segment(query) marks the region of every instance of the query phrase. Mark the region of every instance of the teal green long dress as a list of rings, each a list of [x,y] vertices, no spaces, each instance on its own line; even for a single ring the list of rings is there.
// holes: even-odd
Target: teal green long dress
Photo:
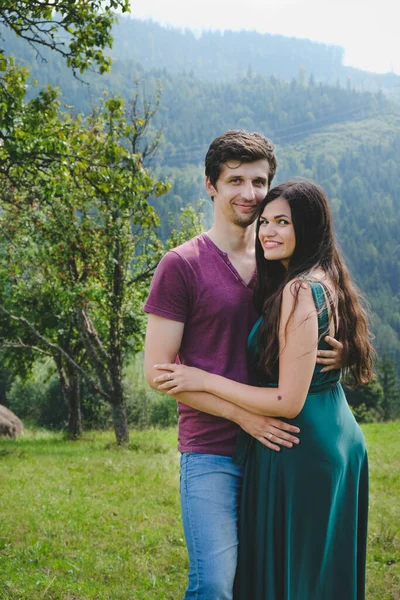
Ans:
[[[368,465],[363,435],[351,412],[339,381],[340,371],[321,372],[322,365],[316,365],[311,384],[303,409],[295,419],[287,420],[300,428],[300,444],[290,449],[283,447],[279,453],[269,449],[244,432],[240,434],[234,458],[236,462],[244,465],[244,476],[239,527],[239,553],[234,600],[365,600],[365,571],[368,500]],[[324,292],[320,283],[312,282],[312,293],[318,310],[319,333],[322,337],[330,328]],[[255,373],[258,351],[259,319],[250,335],[248,342],[250,369],[253,365],[252,384],[264,387],[275,385],[260,380]],[[318,348],[327,348],[326,342],[320,341]]]

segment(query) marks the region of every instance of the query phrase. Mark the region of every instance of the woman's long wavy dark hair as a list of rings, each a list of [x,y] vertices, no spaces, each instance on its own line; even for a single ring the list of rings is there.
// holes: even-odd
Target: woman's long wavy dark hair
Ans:
[[[280,197],[286,199],[290,206],[296,241],[295,249],[286,270],[279,260],[266,260],[258,235],[261,221],[257,220],[256,260],[257,264],[257,281],[255,291],[255,302],[257,310],[264,316],[260,331],[260,345],[261,349],[260,366],[270,377],[276,370],[279,354],[279,328],[283,288],[289,283],[312,278],[312,272],[317,268],[322,270],[334,287],[339,323],[335,336],[344,344],[343,362],[347,365],[344,376],[353,384],[366,383],[374,377],[373,365],[375,352],[371,342],[371,335],[368,328],[367,312],[360,303],[360,292],[352,281],[347,268],[336,244],[330,207],[323,189],[312,181],[290,181],[273,188],[269,191],[260,208],[260,216],[266,205]],[[293,285],[291,289],[295,297],[294,311],[298,297],[299,286]]]

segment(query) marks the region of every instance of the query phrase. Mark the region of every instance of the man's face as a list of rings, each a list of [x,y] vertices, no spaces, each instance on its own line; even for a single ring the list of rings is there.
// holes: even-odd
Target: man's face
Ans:
[[[257,217],[259,205],[268,192],[268,182],[269,166],[267,160],[263,159],[248,163],[241,163],[237,161],[229,161],[223,165],[219,178],[215,186],[206,177],[206,189],[208,194],[214,198],[214,202],[216,214],[227,221],[241,227],[247,227],[253,223]]]

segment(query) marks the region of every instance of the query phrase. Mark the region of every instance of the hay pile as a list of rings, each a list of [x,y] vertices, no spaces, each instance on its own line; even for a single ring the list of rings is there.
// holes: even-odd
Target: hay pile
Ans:
[[[0,436],[13,438],[14,440],[18,435],[22,435],[24,432],[24,428],[22,423],[20,419],[10,410],[4,406],[0,404]]]

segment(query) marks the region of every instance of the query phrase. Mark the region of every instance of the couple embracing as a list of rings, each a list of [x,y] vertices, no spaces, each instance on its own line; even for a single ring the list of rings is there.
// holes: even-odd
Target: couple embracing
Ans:
[[[323,190],[311,181],[290,182],[271,188],[277,165],[272,143],[260,134],[231,130],[212,141],[205,160],[206,188],[214,204],[214,222],[211,229],[167,253],[156,270],[144,310],[149,314],[145,352],[146,376],[151,386],[177,398],[179,413],[179,449],[181,453],[181,509],[190,566],[185,600],[363,600],[365,596],[365,564],[368,497],[368,466],[363,436],[349,408],[339,381],[343,365],[357,384],[371,380],[373,355],[366,317],[354,285],[336,245],[329,205]]]

